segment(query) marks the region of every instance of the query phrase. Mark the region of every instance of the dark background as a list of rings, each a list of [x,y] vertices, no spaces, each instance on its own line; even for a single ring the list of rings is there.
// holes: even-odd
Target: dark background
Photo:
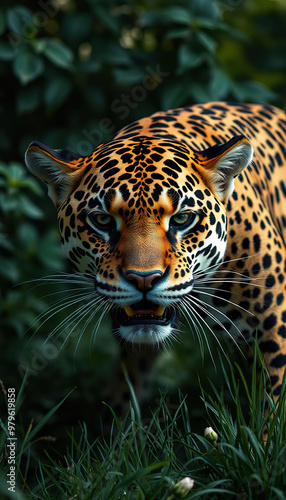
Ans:
[[[27,172],[23,159],[25,150],[31,140],[38,140],[54,148],[67,148],[87,156],[99,143],[109,141],[120,128],[137,119],[157,111],[211,100],[258,101],[285,107],[286,37],[286,5],[284,0],[204,0],[150,1],[82,0],[40,1],[22,2],[2,1],[0,12],[1,129],[0,134],[0,269],[1,297],[0,376],[6,388],[13,387],[19,392],[26,369],[30,369],[21,400],[23,405],[18,414],[18,433],[24,433],[32,418],[36,423],[76,386],[74,391],[42,432],[66,438],[64,427],[86,420],[91,431],[100,406],[100,391],[112,370],[116,356],[116,347],[111,337],[108,318],[103,325],[91,350],[89,328],[79,343],[82,325],[77,325],[70,340],[63,346],[68,330],[63,325],[46,345],[44,341],[74,309],[51,309],[58,298],[69,298],[71,293],[67,285],[40,281],[28,282],[49,275],[70,272],[61,254],[55,210],[42,185]],[[177,407],[176,391],[179,386],[188,392],[194,424],[204,426],[204,422],[196,423],[201,416],[198,383],[198,371],[203,382],[209,377],[221,382],[216,343],[210,339],[214,365],[206,348],[203,357],[190,331],[186,327],[174,349],[163,353],[158,368],[155,385],[169,390],[168,403],[171,410]],[[3,397],[0,401],[1,416],[5,420],[6,410]],[[153,407],[158,403],[158,393],[154,391]]]

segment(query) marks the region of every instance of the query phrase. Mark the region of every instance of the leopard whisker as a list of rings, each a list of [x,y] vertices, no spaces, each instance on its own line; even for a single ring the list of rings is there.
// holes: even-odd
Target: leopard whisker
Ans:
[[[90,341],[90,345],[93,346],[95,341],[96,335],[102,322],[104,318],[108,313],[112,307],[112,304],[108,302],[104,304],[104,308],[102,313],[100,317],[96,323],[95,327],[94,327],[92,332]],[[107,299],[103,299],[102,301],[106,300]]]
[[[215,274],[237,274],[238,276],[242,276],[242,278],[246,278],[255,280],[260,279],[264,279],[253,276],[246,276],[245,274],[238,272],[240,271],[235,271],[235,269],[217,269],[215,272]],[[213,271],[201,271],[194,273],[194,276],[199,277],[202,275],[209,274],[214,275]]]
[[[74,331],[81,322],[86,315],[89,314],[92,309],[96,304],[92,303],[91,303],[86,306],[86,308],[79,313],[79,317],[75,324],[70,328],[64,341],[62,345],[62,347],[64,346],[71,336]],[[77,342],[75,352],[77,351],[78,345],[83,335],[86,328],[84,324],[81,330],[78,341]],[[92,314],[96,314],[100,308],[102,306],[98,305],[95,310]],[[67,319],[69,320],[67,324],[71,324],[73,319],[69,317]],[[68,325],[65,327],[66,329]]]
[[[88,307],[89,308],[101,301],[101,297],[95,297],[90,303],[86,304],[86,303],[82,305],[79,307],[58,324],[48,336],[47,339],[48,340],[54,336],[60,329],[65,328],[70,324],[74,317],[81,315],[81,311]]]
[[[89,311],[95,306],[98,301],[98,296],[97,298],[93,300],[93,301],[86,305],[82,306],[75,311],[71,314],[53,330],[45,340],[43,343],[43,346],[47,345],[46,344],[58,331],[68,327],[69,324],[71,323],[74,316],[79,314],[79,319],[74,326],[70,329],[68,333],[64,339],[61,345],[60,350],[61,351],[69,339],[77,325],[80,323],[85,315],[89,313]],[[78,312],[85,306],[85,310],[81,312],[80,313]],[[100,308],[98,306],[95,312]]]
[[[248,279],[244,280],[234,280],[230,278],[230,279],[224,278],[226,279],[220,278],[222,279],[204,279],[197,282],[200,283],[206,283],[208,284],[223,283],[240,284],[246,284],[250,286],[264,288],[267,286],[259,284],[255,283],[250,283]]]
[[[174,343],[182,344],[182,339],[179,337],[180,331],[179,329],[173,328],[168,337],[164,338],[161,342],[160,346],[156,348],[161,352],[162,351],[170,356],[171,351],[172,353]]]
[[[81,341],[85,331],[86,331],[88,325],[100,310],[101,310],[103,301],[101,301],[97,304],[93,304],[89,305],[87,309],[81,312],[80,318],[79,319],[69,334],[73,332],[76,327],[80,324],[87,315],[89,315],[89,316],[82,327],[79,336],[78,334],[78,338],[75,349],[75,356],[77,351],[77,350]],[[94,310],[92,310],[94,306],[96,306]]]
[[[53,306],[42,312],[37,317],[30,326],[29,329],[31,329],[34,324],[40,320],[41,322],[44,317],[45,319],[39,326],[36,330],[35,333],[48,321],[54,316],[65,309],[78,303],[88,299],[94,297],[94,293],[88,293],[84,292],[83,294],[74,294],[68,298],[62,298],[54,302]]]
[[[36,283],[36,287],[49,283],[53,284],[57,283],[58,284],[68,284],[70,283],[79,285],[82,284],[86,284],[93,283],[94,279],[93,275],[88,275],[85,273],[62,273],[58,272],[58,274],[53,274],[42,277],[24,281],[19,283],[15,286],[32,283]]]
[[[86,302],[90,297],[94,297],[94,293],[90,294],[85,293],[81,295],[83,296],[78,297],[78,294],[65,299],[61,299],[55,302],[56,305],[51,309],[51,308],[39,314],[31,324],[26,332],[27,333],[37,322],[41,322],[40,323],[27,342],[26,349],[30,343],[35,336],[42,327],[46,323],[54,316],[67,308],[85,300]],[[78,300],[75,300],[75,296],[76,298]],[[45,318],[43,322],[43,318]]]
[[[221,344],[218,338],[204,319],[195,309],[191,302],[191,300],[185,300],[188,298],[184,298],[183,301],[186,307],[186,312],[189,313],[187,306],[189,309],[190,307],[193,312],[195,316],[199,316],[199,318],[211,333],[213,337],[214,337],[223,353],[223,350]],[[206,333],[201,325],[201,330],[207,346],[207,348],[213,363],[216,367],[215,363],[210,347],[207,337]],[[202,306],[201,309],[203,310]]]
[[[104,305],[104,299],[102,296],[102,301],[100,302],[99,303],[94,311],[92,311],[91,315],[89,317],[85,322],[85,323],[82,328],[83,333],[87,328],[89,324],[90,324],[94,317],[98,312]]]
[[[239,351],[242,353],[242,351],[240,347],[233,336],[232,336],[223,324],[216,316],[207,309],[209,307],[217,313],[226,318],[234,327],[238,332],[239,336],[243,337],[241,333],[241,332],[237,326],[228,316],[218,309],[208,304],[202,300],[197,298],[197,297],[192,296],[191,299],[200,309],[223,329],[235,344]],[[190,301],[190,297],[185,297],[185,301],[186,300]]]
[[[255,314],[238,304],[235,303],[230,300],[223,297],[219,297],[219,300],[221,300],[238,308],[244,311],[253,316],[255,316]],[[218,297],[214,294],[203,291],[200,289],[199,288],[199,293],[208,296],[217,298]],[[198,290],[194,288],[194,292]],[[214,289],[217,290],[221,290],[219,289]],[[239,295],[238,293],[237,295]]]
[[[168,337],[164,338],[162,342],[164,349],[172,349],[172,344],[175,342],[179,343],[177,344],[182,344],[183,342],[180,336],[181,331],[180,330],[179,328],[175,328],[173,327]]]
[[[261,277],[247,276],[245,274],[241,273],[231,270],[218,270],[214,273],[213,272],[199,273],[201,274],[194,273],[194,279],[200,282],[203,280],[207,281],[209,279],[215,278],[216,276],[220,274],[221,275],[217,278],[228,281],[230,279],[240,279],[250,281],[260,281],[265,280],[265,277]],[[224,274],[232,274],[232,276],[221,276]],[[208,273],[210,276],[210,278],[207,277]]]
[[[79,293],[79,292],[88,291],[93,291],[95,294],[94,289],[94,287],[88,286],[84,287],[78,288],[70,288],[69,290],[65,289],[54,292],[41,296],[41,298],[46,299],[44,298],[52,297],[57,295],[66,294],[71,292],[75,294],[75,295]]]
[[[69,291],[69,293],[68,297],[60,297],[51,303],[51,307],[53,307],[59,304],[64,303],[72,298],[81,298],[93,296],[93,297],[98,295],[97,294],[92,288],[92,290],[88,289],[87,290],[79,289],[74,289]],[[57,294],[57,292],[54,293]],[[66,292],[67,294],[67,289]]]
[[[187,322],[190,328],[193,335],[194,336],[193,328],[194,328],[197,335],[199,342],[200,351],[203,359],[204,355],[204,347],[202,337],[199,328],[201,328],[203,335],[206,341],[205,333],[201,325],[198,322],[198,326],[196,323],[197,318],[191,316],[188,310],[185,310],[181,305],[180,308],[180,313],[183,315]]]
[[[93,306],[96,305],[96,308],[91,313],[87,320],[85,322],[81,329],[81,331],[79,335],[75,349],[75,355],[76,355],[79,345],[86,329],[88,325],[92,320],[97,313],[99,312],[102,307],[104,300],[101,296],[101,298],[99,304],[92,304],[90,308],[90,305],[87,310],[81,313],[81,317],[79,321],[77,323],[74,328],[80,323],[87,314],[89,314],[92,309]]]
[[[254,254],[253,254],[238,258],[226,260],[223,261],[219,264],[214,264],[205,268],[205,269],[198,272],[197,274],[198,276],[205,273],[205,271],[216,268],[216,267],[220,267],[225,264],[229,264],[230,263],[248,259],[254,257],[256,257],[260,253],[262,252],[258,252]]]

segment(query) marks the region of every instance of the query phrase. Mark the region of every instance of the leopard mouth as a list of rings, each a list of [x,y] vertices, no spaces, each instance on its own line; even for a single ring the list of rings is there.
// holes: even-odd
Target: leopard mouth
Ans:
[[[117,311],[117,320],[122,326],[143,325],[151,324],[156,325],[166,326],[170,324],[175,319],[176,313],[175,308],[171,307],[167,307],[156,304],[146,300],[141,300],[140,302],[124,307]]]

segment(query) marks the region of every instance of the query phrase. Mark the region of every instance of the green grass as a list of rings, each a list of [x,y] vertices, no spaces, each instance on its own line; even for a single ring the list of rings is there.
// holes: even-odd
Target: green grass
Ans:
[[[280,400],[275,405],[267,395],[260,401],[260,393],[267,385],[267,378],[263,365],[257,386],[255,366],[258,362],[255,358],[251,384],[247,383],[241,369],[221,359],[220,363],[224,373],[225,385],[220,391],[213,384],[210,395],[201,390],[206,422],[218,433],[218,444],[211,443],[201,434],[191,432],[192,414],[188,407],[186,398],[180,393],[180,402],[175,412],[169,408],[167,400],[162,395],[160,403],[148,421],[142,418],[135,399],[124,422],[120,422],[110,408],[114,418],[113,431],[109,437],[102,437],[93,442],[88,440],[88,431],[84,423],[80,425],[80,437],[75,437],[75,433],[66,433],[67,452],[59,455],[55,443],[38,463],[34,478],[28,473],[37,457],[33,454],[34,443],[39,432],[58,409],[59,405],[50,411],[35,428],[30,427],[19,441],[17,458],[18,476],[17,482],[22,491],[11,495],[14,500],[33,499],[49,500],[72,499],[91,500],[144,499],[153,500],[175,498],[170,492],[170,485],[189,475],[194,481],[194,486],[185,498],[200,499],[285,499],[286,483],[286,430],[285,405],[286,387],[284,383]],[[7,465],[2,458],[4,466],[0,487],[3,496],[6,488],[5,479]],[[3,431],[0,442],[4,446],[6,437],[5,423],[1,422]],[[269,415],[264,419],[265,406],[269,406]],[[263,436],[265,427],[269,434]]]

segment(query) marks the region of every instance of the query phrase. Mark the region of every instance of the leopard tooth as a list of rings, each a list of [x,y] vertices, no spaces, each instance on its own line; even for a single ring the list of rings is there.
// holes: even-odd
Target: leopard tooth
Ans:
[[[123,307],[123,308],[126,313],[128,317],[133,316],[134,316],[134,311],[130,306],[127,306]]]
[[[129,318],[131,317],[135,319],[136,318],[144,316],[144,314],[136,314],[134,310],[133,310],[131,306],[124,306],[123,308],[125,312]],[[158,306],[154,313],[150,315],[151,317],[156,318],[162,317],[166,308],[164,307],[166,306]]]
[[[156,316],[163,316],[165,310],[165,306],[158,306],[157,310],[156,311]]]

